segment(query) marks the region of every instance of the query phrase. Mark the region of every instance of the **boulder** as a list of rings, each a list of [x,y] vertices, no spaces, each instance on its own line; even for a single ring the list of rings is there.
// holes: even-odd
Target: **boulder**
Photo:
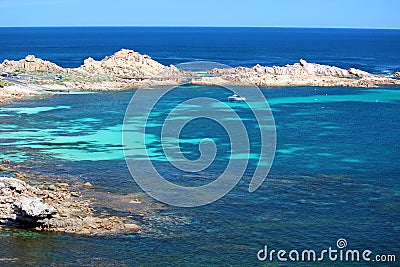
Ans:
[[[25,61],[28,62],[34,62],[36,58],[35,57],[34,55],[28,55],[25,57]]]
[[[400,78],[400,72],[396,72],[394,75],[394,77]]]
[[[47,204],[43,203],[41,199],[37,198],[26,198],[12,204],[12,208],[14,209],[16,216],[16,221],[23,223],[34,223],[40,220],[53,217],[57,212],[55,208]]]
[[[304,67],[308,65],[307,61],[303,59],[300,59],[300,65]]]

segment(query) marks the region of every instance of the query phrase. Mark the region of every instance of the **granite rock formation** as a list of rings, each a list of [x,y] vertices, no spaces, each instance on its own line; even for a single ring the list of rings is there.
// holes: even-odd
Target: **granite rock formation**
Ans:
[[[161,76],[168,77],[179,75],[179,70],[172,65],[168,67],[161,64],[146,55],[142,55],[132,50],[122,49],[111,56],[107,57],[100,61],[96,61],[92,57],[85,60],[83,65],[76,69],[69,70],[74,73],[86,75],[91,75],[93,74],[101,76],[109,76],[112,78],[120,78],[125,79],[138,78],[163,77]]]
[[[254,76],[275,75],[298,76],[322,76],[344,78],[350,78],[359,77],[357,78],[372,76],[367,72],[353,68],[347,70],[332,66],[317,64],[313,63],[309,63],[303,59],[300,59],[300,62],[292,65],[267,67],[258,64],[252,68],[239,67],[230,69],[217,69],[213,70],[213,74],[237,74],[245,76]]]
[[[51,62],[37,58],[31,55],[19,61],[5,60],[0,67],[7,72],[18,72],[36,75],[37,79],[29,80],[26,87],[31,88],[38,85],[47,91],[94,90],[117,90],[142,86],[175,85],[189,82],[202,85],[219,84],[271,86],[338,86],[361,87],[374,87],[389,84],[400,84],[399,80],[384,76],[374,75],[362,70],[354,68],[344,69],[334,66],[310,63],[303,59],[292,65],[270,67],[258,65],[251,68],[241,67],[209,70],[211,77],[203,76],[198,73],[181,71],[173,65],[165,66],[147,56],[131,50],[123,49],[99,61],[88,57],[79,68],[63,68]],[[11,95],[11,98],[18,98],[26,93],[22,90],[9,90],[5,87],[0,90],[0,101]],[[56,74],[62,74],[65,78],[55,80],[51,77]],[[20,82],[17,86],[22,87]]]
[[[301,58],[300,62],[292,65],[267,67],[258,65],[251,68],[241,67],[222,69],[215,69],[208,72],[216,77],[206,77],[201,79],[197,79],[195,83],[204,84],[213,84],[213,80],[219,79],[218,83],[227,84],[269,86],[342,86],[365,87],[374,87],[383,84],[400,84],[396,80],[383,76],[373,75],[365,71],[353,68],[347,70],[333,66],[309,63]]]

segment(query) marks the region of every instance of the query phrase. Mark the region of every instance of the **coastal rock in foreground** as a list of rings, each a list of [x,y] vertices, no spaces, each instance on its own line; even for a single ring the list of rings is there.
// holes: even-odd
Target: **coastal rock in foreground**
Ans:
[[[82,200],[79,192],[69,192],[69,184],[61,183],[55,185],[43,186],[40,188],[37,186],[32,186],[17,178],[0,177],[0,224],[12,224],[17,227],[24,228],[30,228],[43,231],[61,232],[77,234],[97,234],[120,233],[125,232],[138,233],[142,228],[125,218],[115,216],[105,217],[98,217],[94,215],[94,211],[87,202]]]
[[[47,204],[43,203],[41,199],[37,198],[27,198],[13,203],[12,208],[16,215],[16,221],[22,224],[37,224],[39,220],[42,220],[47,218],[51,218],[58,212],[55,208]]]
[[[10,220],[15,221],[17,217],[13,208],[13,204],[23,199],[28,199],[36,196],[42,193],[38,189],[28,185],[23,181],[13,178],[0,177],[0,223],[4,223]]]

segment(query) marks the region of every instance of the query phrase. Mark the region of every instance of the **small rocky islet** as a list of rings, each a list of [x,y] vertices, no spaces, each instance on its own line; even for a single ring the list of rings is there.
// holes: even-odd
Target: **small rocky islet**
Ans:
[[[26,182],[32,178],[25,174],[15,171],[8,160],[3,160],[0,166],[0,173],[7,173],[8,177],[0,175],[0,227],[12,227],[42,231],[72,234],[93,235],[101,235],[125,233],[141,233],[141,227],[129,216],[99,215],[91,204],[92,200],[84,197],[77,187],[61,181],[56,183],[43,183],[36,181],[34,186]],[[81,186],[89,187],[91,184],[87,182]]]

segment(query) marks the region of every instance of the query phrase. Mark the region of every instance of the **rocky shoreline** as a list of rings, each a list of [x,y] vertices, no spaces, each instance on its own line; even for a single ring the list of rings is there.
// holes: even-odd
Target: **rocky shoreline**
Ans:
[[[90,58],[86,59],[79,68],[63,68],[51,62],[29,55],[19,61],[9,60],[4,60],[0,67],[4,73],[12,73],[26,76],[30,79],[20,80],[14,85],[8,83],[0,89],[0,100],[20,98],[34,94],[40,88],[49,91],[75,91],[88,90],[92,91],[111,90],[120,90],[142,86],[154,86],[177,85],[183,83],[189,83],[203,85],[246,85],[269,86],[337,86],[360,87],[376,87],[382,85],[400,85],[400,80],[396,79],[400,76],[400,72],[396,72],[392,77],[371,74],[362,70],[351,68],[347,70],[332,66],[310,63],[301,59],[299,63],[291,65],[270,67],[257,65],[251,68],[242,67],[208,70],[209,76],[205,77],[193,72],[181,71],[175,65],[164,66],[150,57],[131,50],[123,49],[99,61]],[[55,76],[62,76],[62,79],[54,79]]]
[[[124,233],[140,233],[141,227],[129,216],[122,217],[109,215],[98,215],[92,204],[93,200],[89,198],[84,197],[77,186],[60,181],[51,183],[43,183],[36,180],[36,185],[31,185],[28,183],[33,177],[14,170],[10,162],[4,159],[0,167],[0,173],[8,173],[7,177],[0,174],[0,225],[26,229],[33,229],[39,231],[56,232],[72,234],[93,235],[102,235]],[[91,183],[87,183],[81,186],[91,187]]]

